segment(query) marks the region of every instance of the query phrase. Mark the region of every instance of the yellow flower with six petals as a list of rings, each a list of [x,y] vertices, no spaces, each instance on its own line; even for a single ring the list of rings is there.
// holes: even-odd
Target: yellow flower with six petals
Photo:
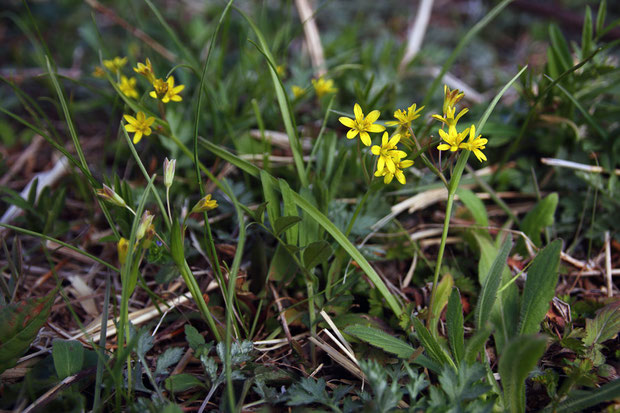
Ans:
[[[414,104],[408,107],[406,112],[400,109],[394,112],[394,117],[397,121],[387,121],[386,124],[388,126],[398,126],[397,134],[401,130],[407,130],[411,126],[411,122],[419,117],[420,115],[419,113],[424,109],[424,105],[416,110],[417,105]]]
[[[488,141],[486,138],[481,138],[481,134],[476,137],[475,125],[471,125],[469,139],[467,142],[460,143],[459,147],[473,152],[474,154],[480,162],[488,160],[481,149],[485,149],[485,146]]]
[[[447,133],[441,129],[439,130],[439,134],[445,143],[438,145],[437,149],[443,151],[449,150],[453,152],[457,151],[465,138],[470,131],[470,128],[465,129],[463,132],[458,133],[455,127],[451,127]]]
[[[137,99],[139,95],[136,89],[136,83],[137,81],[135,77],[129,78],[121,74],[121,82],[117,84],[122,93],[126,95],[127,97]]]
[[[396,164],[403,158],[407,156],[405,152],[397,149],[397,145],[402,135],[396,134],[390,139],[388,139],[388,132],[383,133],[381,146],[375,145],[371,147],[371,152],[375,155],[379,156],[377,163],[377,170],[374,176],[382,176],[385,168],[391,173],[394,174],[396,170]]]
[[[396,162],[395,166],[395,170],[392,174],[386,167],[381,174],[375,173],[375,176],[384,176],[384,184],[390,184],[395,176],[399,182],[403,185],[406,183],[406,179],[403,170],[413,165],[415,161],[411,160],[404,160]]]
[[[109,70],[114,73],[118,73],[127,62],[127,57],[121,57],[116,57],[110,60],[103,60],[103,63],[105,67]]]
[[[151,91],[149,95],[154,98],[160,100],[164,103],[168,103],[170,101],[178,102],[182,101],[182,97],[179,94],[184,88],[186,86],[182,85],[175,86],[175,81],[173,76],[169,76],[165,82],[161,79],[156,79],[153,83],[154,91]]]
[[[343,125],[351,129],[347,132],[347,138],[352,139],[356,137],[359,132],[361,141],[367,146],[371,146],[371,141],[369,132],[376,133],[384,131],[385,127],[381,125],[373,124],[380,117],[380,113],[377,109],[372,111],[365,117],[359,104],[355,103],[354,110],[355,120],[347,117],[340,117],[339,120]]]
[[[137,113],[135,118],[129,115],[124,114],[123,118],[129,123],[125,125],[126,132],[134,132],[133,143],[136,144],[142,139],[142,136],[149,136],[152,131],[150,127],[156,119],[153,117],[148,117],[141,111]]]
[[[137,67],[133,68],[134,71],[139,74],[143,76],[152,84],[153,84],[155,80],[155,76],[151,62],[149,58],[146,58],[146,60],[144,64],[139,62],[137,63]]]
[[[338,89],[334,87],[334,83],[332,79],[325,79],[323,76],[318,79],[312,79],[312,84],[319,99],[323,96],[330,93],[334,93],[338,91]]]

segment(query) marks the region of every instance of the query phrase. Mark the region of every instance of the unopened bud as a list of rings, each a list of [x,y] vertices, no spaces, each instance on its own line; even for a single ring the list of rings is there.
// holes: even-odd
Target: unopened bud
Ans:
[[[173,159],[169,161],[168,158],[165,158],[164,163],[164,184],[166,188],[170,188],[173,182],[175,171],[176,163],[176,159]]]
[[[213,199],[211,199],[211,194],[208,194],[199,201],[196,204],[193,208],[192,207],[191,213],[196,213],[208,211],[212,210],[218,207],[217,201]]]
[[[128,250],[129,243],[127,239],[122,237],[121,238],[118,242],[117,245],[118,258],[121,265],[125,263]]]
[[[127,207],[127,205],[123,199],[111,188],[104,184],[102,188],[96,190],[96,194],[105,200],[115,205],[122,207]]]
[[[138,228],[136,232],[136,242],[139,242],[145,235],[147,231],[152,224],[154,217],[148,210],[145,210],[141,218]]]

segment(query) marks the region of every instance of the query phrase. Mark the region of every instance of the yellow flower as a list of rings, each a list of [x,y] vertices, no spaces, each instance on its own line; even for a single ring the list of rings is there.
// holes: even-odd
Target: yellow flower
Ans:
[[[384,176],[384,184],[390,184],[395,176],[399,182],[404,185],[406,182],[405,176],[403,170],[413,165],[415,161],[411,160],[404,160],[396,162],[395,170],[392,174],[388,169],[384,169],[382,173],[380,174],[375,173],[375,176]]]
[[[123,57],[123,58],[117,56],[113,59],[109,60],[103,60],[103,63],[105,67],[109,70],[114,73],[118,73],[127,62],[127,57]]]
[[[286,74],[286,72],[285,65],[277,65],[276,67],[276,71],[279,76],[282,77]]]
[[[151,62],[149,58],[146,58],[146,60],[144,64],[139,62],[137,63],[137,67],[133,68],[134,71],[139,74],[143,76],[152,84],[153,84],[155,80],[155,76]]]
[[[448,113],[448,109],[454,109],[456,104],[464,97],[464,93],[458,90],[459,89],[452,90],[446,85],[444,85],[444,94],[443,113],[445,117]]]
[[[473,152],[474,154],[480,162],[488,160],[485,155],[481,150],[486,148],[484,147],[488,141],[487,139],[483,138],[479,135],[475,137],[476,133],[474,124],[470,128],[470,133],[469,140],[466,142],[460,143],[459,147]]]
[[[373,124],[380,117],[380,112],[376,110],[371,111],[365,118],[360,106],[356,102],[354,109],[355,120],[345,117],[340,117],[339,120],[343,125],[351,129],[347,132],[347,139],[353,139],[359,132],[361,141],[367,146],[371,146],[371,140],[368,132],[377,133],[385,130],[385,126]]]
[[[117,84],[122,93],[128,97],[138,99],[138,93],[136,89],[136,84],[137,80],[134,78],[128,78],[121,74],[121,82]]]
[[[330,93],[334,93],[338,91],[338,89],[334,87],[334,83],[332,79],[325,79],[323,76],[318,79],[312,79],[312,84],[315,90],[316,94],[319,99],[323,96]]]
[[[437,149],[442,151],[447,150],[454,152],[458,150],[462,142],[470,131],[470,128],[465,129],[463,132],[458,133],[455,127],[451,127],[447,133],[441,129],[439,130],[439,134],[445,143],[438,145]]]
[[[150,96],[156,99],[160,99],[163,103],[167,103],[171,101],[177,102],[182,101],[182,97],[178,94],[184,89],[184,85],[174,86],[175,81],[173,76],[169,76],[165,82],[161,79],[157,79],[153,82],[153,86],[155,90],[150,92]]]
[[[121,265],[125,263],[129,245],[129,241],[125,238],[121,237],[117,244],[117,248],[118,258]]]
[[[292,87],[292,91],[294,98],[298,98],[305,94],[305,89],[301,87],[294,85]]]
[[[218,207],[217,201],[213,199],[212,198],[211,194],[207,194],[207,195],[197,202],[195,206],[192,209],[190,213],[204,212],[207,211],[212,210]]]
[[[149,136],[152,131],[150,127],[156,119],[153,117],[146,117],[144,113],[140,111],[137,114],[135,118],[129,115],[123,115],[128,124],[124,126],[127,132],[134,132],[133,143],[136,144],[141,140],[142,136]]]
[[[400,109],[394,112],[394,117],[397,121],[387,121],[386,124],[388,126],[398,126],[397,134],[401,131],[408,130],[411,125],[411,122],[419,117],[419,112],[425,108],[423,106],[416,110],[416,103],[408,107],[407,112]]]
[[[396,170],[396,163],[408,155],[404,151],[397,150],[397,145],[401,137],[399,134],[395,134],[392,138],[388,140],[388,133],[384,132],[382,139],[382,146],[375,145],[371,147],[371,152],[379,157],[377,164],[377,170],[374,176],[382,176],[385,166],[390,173],[394,174]]]
[[[98,66],[96,66],[92,74],[95,77],[99,78],[103,78],[105,77],[105,73],[102,67]]]
[[[446,113],[442,116],[436,114],[432,115],[433,118],[440,121],[448,126],[449,130],[456,129],[456,126],[459,119],[468,112],[467,108],[462,109],[455,118],[456,107],[449,107]]]

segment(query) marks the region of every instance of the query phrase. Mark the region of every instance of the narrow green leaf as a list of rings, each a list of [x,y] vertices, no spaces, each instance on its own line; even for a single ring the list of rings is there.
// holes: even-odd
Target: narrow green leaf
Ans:
[[[541,233],[544,228],[553,224],[555,211],[558,203],[558,197],[557,193],[552,193],[538,202],[536,206],[526,215],[522,222],[521,227],[523,231],[532,241],[537,247],[542,246]]]
[[[447,330],[450,347],[454,358],[458,365],[463,359],[465,351],[464,350],[464,320],[461,300],[458,288],[453,288],[452,292],[449,299],[446,315]]]
[[[497,293],[502,279],[502,274],[509,253],[512,247],[512,241],[509,237],[502,246],[491,266],[483,284],[482,290],[479,296],[475,314],[476,326],[480,328],[484,326],[490,317],[493,306],[497,297]]]
[[[84,358],[84,348],[80,342],[73,340],[64,340],[54,339],[52,345],[52,355],[55,368],[58,378],[62,380],[69,376],[76,374],[82,369]]]
[[[581,57],[583,58],[587,56],[593,49],[593,32],[592,15],[590,7],[586,5],[586,10],[582,32],[581,49]]]
[[[485,227],[488,227],[488,217],[484,203],[471,191],[465,188],[460,187],[456,192],[458,196],[460,201],[463,202],[472,214],[477,225]]]
[[[589,408],[604,402],[620,398],[620,380],[616,379],[598,388],[588,391],[580,391],[572,392],[570,396],[556,407],[550,406],[541,411],[541,413],[551,413],[560,412],[565,413],[582,412]]]
[[[605,26],[606,12],[606,0],[602,0],[599,5],[596,22],[596,33],[597,37],[600,36],[603,31]]]
[[[278,236],[289,228],[295,225],[301,221],[301,218],[298,216],[284,216],[277,218],[274,224],[274,235]]]
[[[511,413],[521,413],[525,412],[525,381],[529,373],[535,368],[538,361],[544,352],[546,347],[546,339],[539,336],[524,335],[513,339],[507,346],[500,359],[498,368],[504,392],[504,406],[508,408]]]
[[[558,272],[562,242],[561,240],[555,240],[539,253],[534,259],[528,272],[522,300],[519,326],[518,330],[519,334],[529,334],[538,332],[540,328],[540,324],[543,320],[548,309],[549,303],[555,295],[555,289],[558,278]]]
[[[320,264],[331,256],[332,252],[332,249],[328,242],[321,240],[322,241],[317,241],[310,244],[304,249],[303,256],[303,262],[305,267],[309,270]]]
[[[281,216],[280,211],[280,203],[278,198],[275,193],[275,186],[272,180],[270,175],[264,171],[260,171],[260,177],[262,185],[264,197],[267,204],[267,215],[269,219],[271,225],[275,232],[275,223],[277,219]]]
[[[9,368],[13,367],[16,363],[19,357],[28,350],[32,341],[36,338],[39,330],[47,320],[52,305],[56,296],[56,289],[48,295],[44,297],[36,299],[27,299],[17,303],[13,303],[0,308],[0,349],[0,373]]]
[[[413,323],[415,331],[420,342],[424,347],[430,358],[436,362],[442,365],[448,364],[456,370],[456,365],[437,341],[417,318],[413,318]]]
[[[291,189],[287,182],[283,179],[279,179],[279,186],[283,201],[283,215],[288,216],[298,216],[299,214],[296,205],[292,196]],[[286,235],[287,243],[293,245],[298,245],[299,231],[299,226],[292,226],[286,230]]]
[[[568,45],[562,33],[559,28],[556,24],[549,24],[549,36],[550,38],[552,51],[557,58],[560,65],[560,71],[562,72],[568,70],[572,65],[572,59]]]
[[[193,388],[200,387],[206,387],[203,383],[193,375],[182,373],[183,374],[172,375],[166,379],[164,385],[167,390],[173,393],[178,393],[186,391]]]
[[[477,330],[467,341],[465,348],[465,354],[464,358],[465,362],[469,364],[473,364],[476,360],[477,356],[484,348],[486,342],[492,333],[493,330],[491,326],[488,325],[484,327]]]
[[[413,355],[416,349],[409,344],[378,329],[358,324],[348,326],[344,330],[345,333],[352,335],[363,341],[380,348],[386,351],[394,354],[403,359],[407,359]]]

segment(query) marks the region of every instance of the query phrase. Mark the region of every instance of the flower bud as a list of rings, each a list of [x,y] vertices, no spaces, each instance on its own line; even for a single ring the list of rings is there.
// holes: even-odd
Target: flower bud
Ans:
[[[170,188],[173,182],[175,171],[176,163],[176,159],[173,159],[169,161],[168,158],[165,158],[164,165],[164,184],[166,188]]]
[[[127,239],[122,237],[121,238],[118,242],[117,245],[118,258],[121,265],[125,263],[128,250],[129,243]]]
[[[152,224],[154,217],[148,210],[145,210],[142,216],[136,232],[136,242],[139,242],[145,235],[147,231]]]
[[[124,200],[124,199],[119,196],[113,189],[104,184],[102,188],[96,190],[96,194],[105,200],[115,205],[122,207],[127,207],[127,205]]]
[[[199,201],[196,204],[192,209],[190,213],[196,213],[208,211],[212,210],[218,207],[217,201],[213,199],[211,199],[211,194],[208,194]]]

